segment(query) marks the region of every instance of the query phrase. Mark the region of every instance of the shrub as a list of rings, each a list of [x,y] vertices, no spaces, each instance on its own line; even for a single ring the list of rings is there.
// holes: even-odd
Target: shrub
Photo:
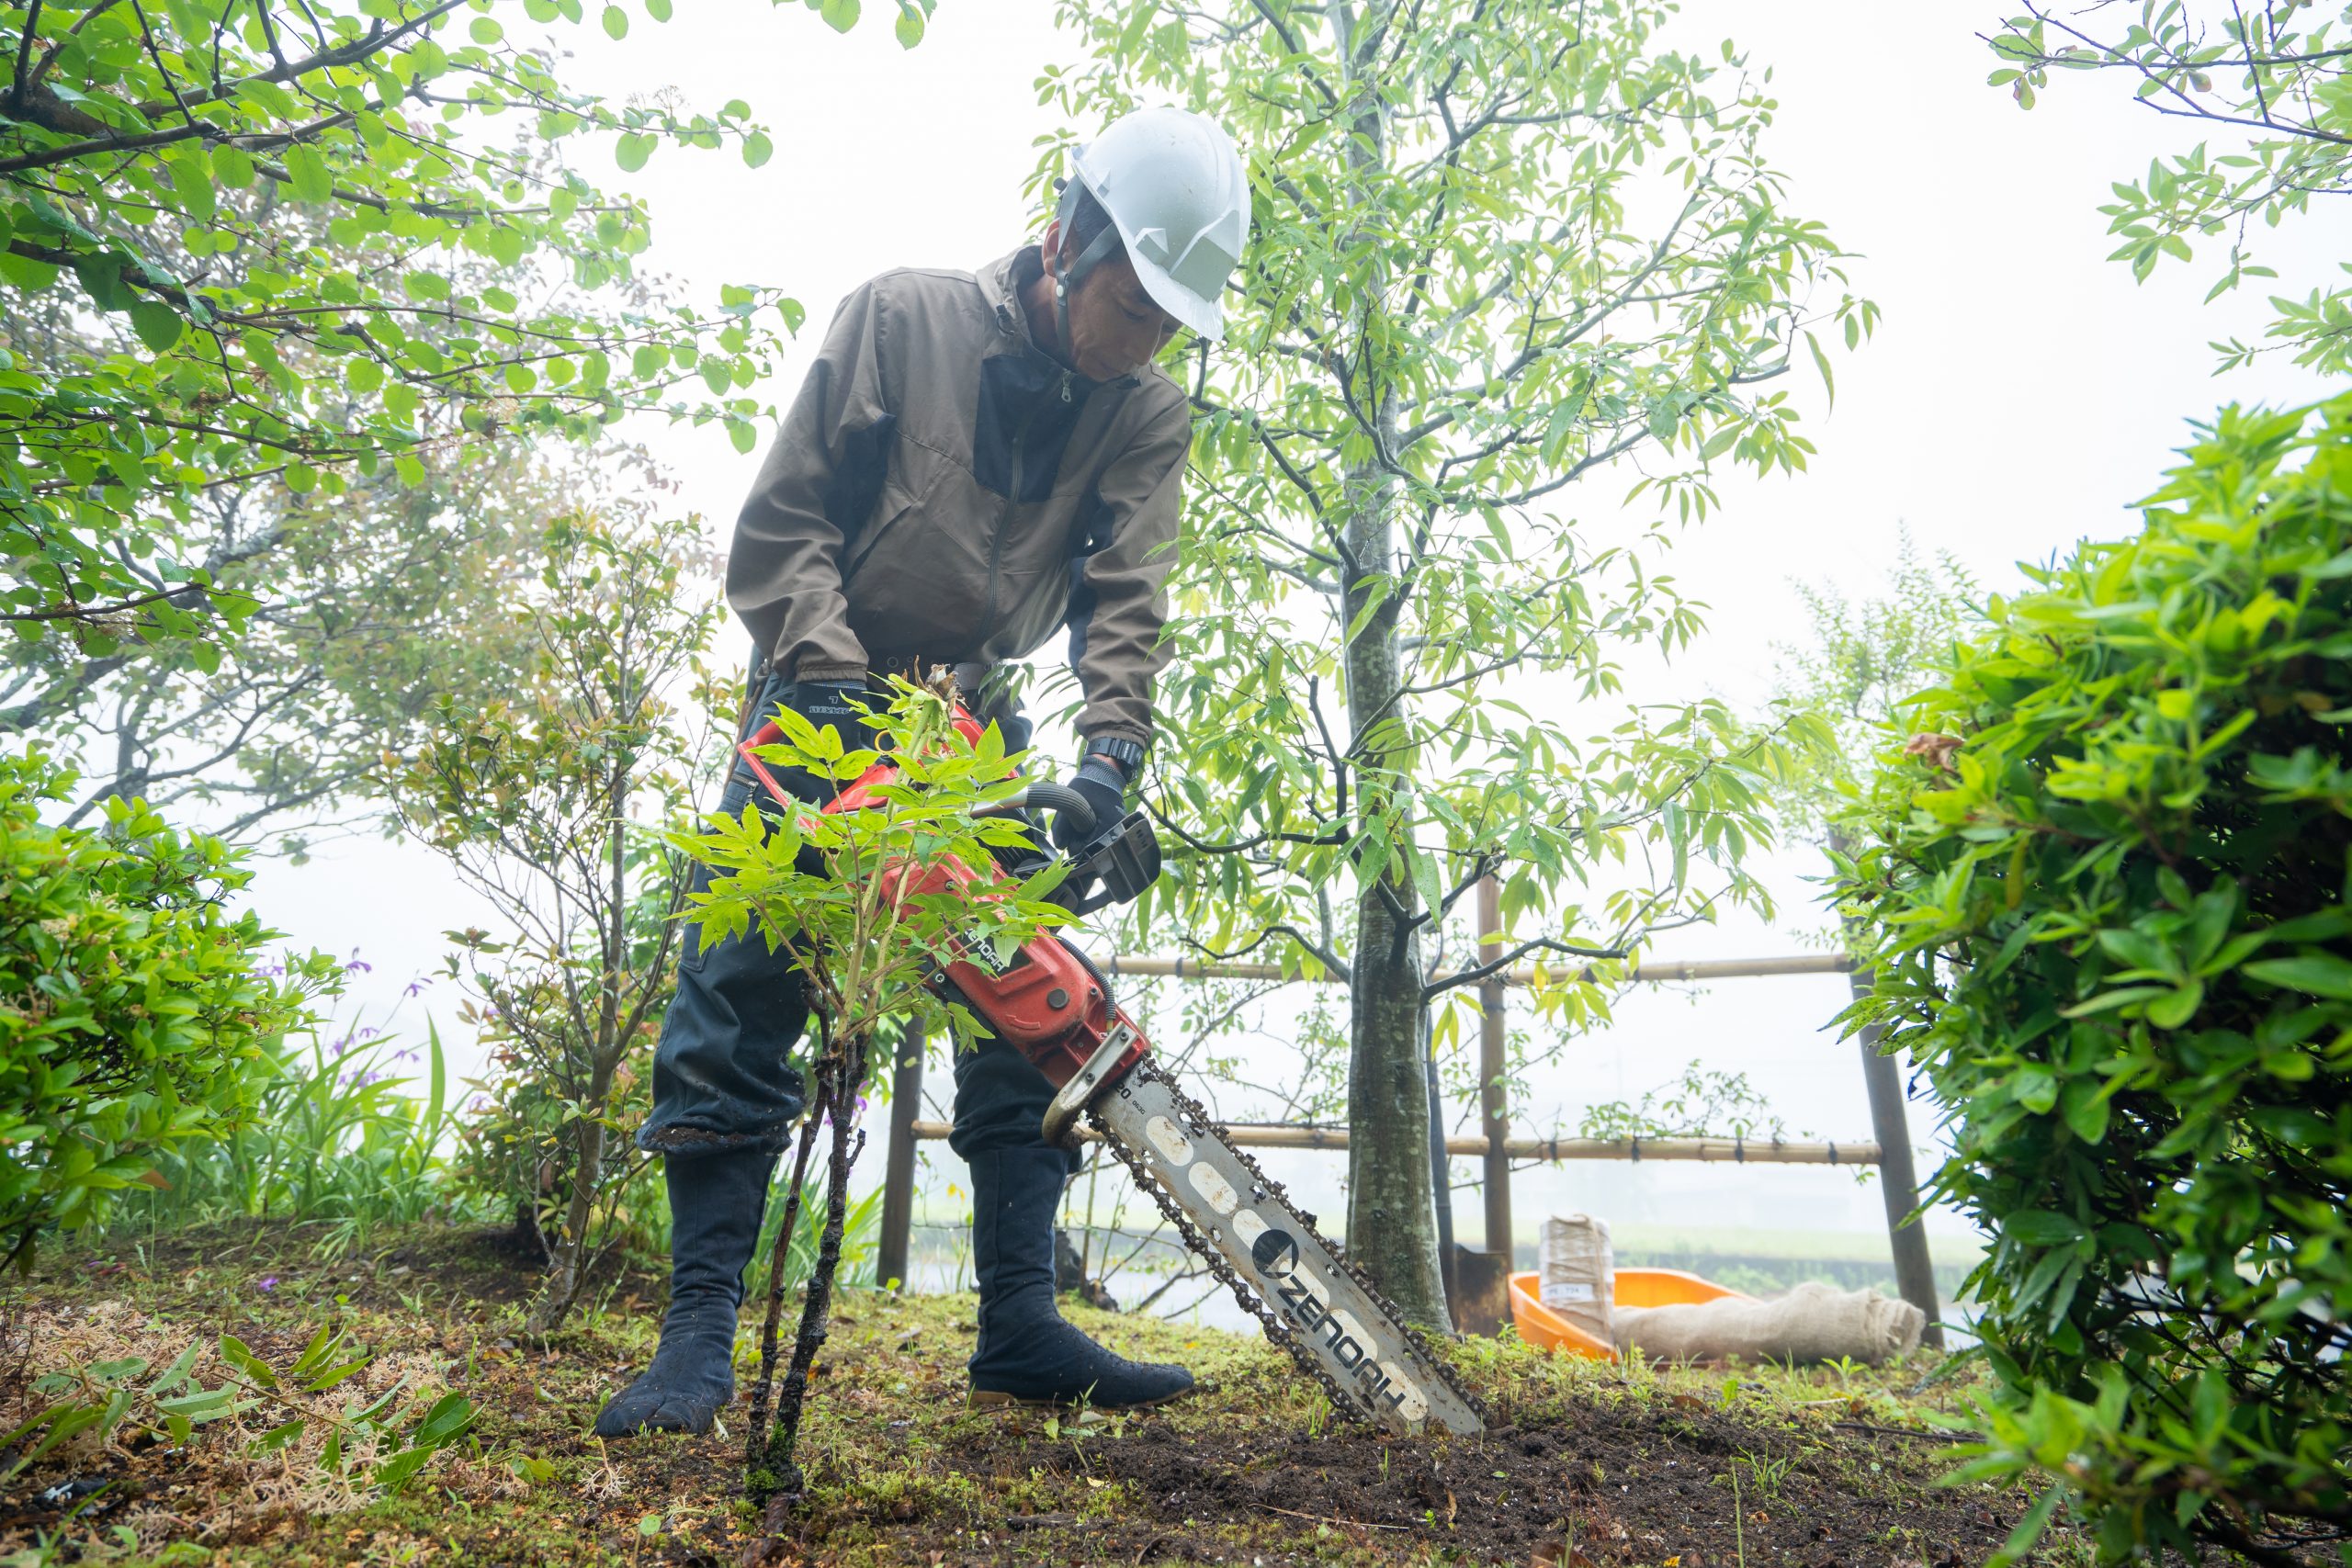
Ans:
[[[157,1182],[156,1158],[176,1144],[218,1134],[247,1113],[277,1038],[309,1022],[309,1000],[335,973],[322,957],[299,962],[280,979],[255,973],[257,950],[276,936],[251,913],[231,916],[224,900],[249,879],[234,852],[214,838],[173,830],[141,800],[108,800],[104,830],[53,827],[40,820],[43,804],[62,799],[73,778],[39,752],[0,758],[0,1247],[25,1262],[41,1228],[84,1226],[104,1214],[110,1195],[137,1182]]]
[[[2290,413],[2225,410],[2144,506],[2145,529],[2126,543],[2085,545],[2014,603],[1990,602],[1993,630],[1956,651],[1938,685],[1905,705],[1919,733],[1846,820],[1861,849],[1845,864],[1848,908],[1869,924],[1881,980],[1851,1021],[1880,1021],[1934,1083],[1956,1145],[1935,1187],[1991,1233],[1991,1250],[1973,1278],[1985,1353],[2002,1384],[1978,1473],[2054,1472],[2033,1528],[2067,1496],[2094,1517],[2106,1552],[2215,1540],[2276,1562],[2352,1525],[2345,1477],[2352,1241],[2352,396]]]
[[[542,533],[536,581],[518,585],[507,612],[538,646],[503,698],[469,707],[445,701],[423,747],[387,762],[390,786],[404,827],[440,853],[514,931],[510,942],[479,931],[447,933],[465,950],[452,968],[472,981],[493,1063],[488,1126],[474,1139],[465,1169],[473,1177],[506,1178],[520,1228],[548,1249],[549,1275],[526,1322],[533,1332],[549,1332],[571,1308],[595,1255],[636,1221],[649,1185],[629,1179],[647,1168],[626,1138],[674,981],[671,963],[686,884],[684,856],[650,840],[649,829],[684,816],[723,734],[712,719],[732,698],[713,684],[705,656],[721,611],[695,574],[702,547],[699,520],[662,518],[642,499],[607,501],[551,519]]]

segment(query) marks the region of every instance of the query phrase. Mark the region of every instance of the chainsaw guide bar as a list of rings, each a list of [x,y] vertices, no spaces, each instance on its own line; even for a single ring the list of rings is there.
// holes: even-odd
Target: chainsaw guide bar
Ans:
[[[1465,1436],[1484,1434],[1483,1413],[1429,1344],[1289,1200],[1158,1066],[1148,1060],[1136,1066],[1091,1101],[1091,1121],[1192,1247],[1263,1325],[1266,1335],[1321,1384],[1336,1407],[1404,1436],[1433,1427]]]

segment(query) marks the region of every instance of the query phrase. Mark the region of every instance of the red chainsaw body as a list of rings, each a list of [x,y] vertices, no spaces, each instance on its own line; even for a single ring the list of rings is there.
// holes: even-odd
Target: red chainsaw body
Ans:
[[[945,952],[936,953],[925,985],[936,994],[961,1001],[995,1033],[1022,1051],[1057,1089],[1067,1083],[1095,1054],[1116,1024],[1125,1024],[1135,1043],[1102,1080],[1107,1087],[1148,1054],[1148,1043],[1077,951],[1050,931],[1035,936],[1001,962],[992,942],[951,938]],[[998,897],[1006,874],[991,861],[977,869],[952,856],[925,867],[909,862],[883,868],[882,889],[894,904],[910,898],[945,895],[970,904]],[[898,766],[885,757],[821,808],[827,813],[859,810],[881,804],[874,793],[897,776]],[[737,746],[740,753],[776,802],[793,801],[755,751],[783,739],[781,728],[772,720]],[[953,714],[956,728],[968,742],[978,743],[984,729],[959,704]]]

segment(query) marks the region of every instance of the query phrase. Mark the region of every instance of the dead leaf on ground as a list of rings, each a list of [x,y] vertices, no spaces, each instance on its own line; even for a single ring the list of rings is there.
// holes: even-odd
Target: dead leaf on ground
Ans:
[[[1590,1560],[1579,1550],[1564,1539],[1544,1540],[1536,1546],[1531,1562],[1531,1568],[1595,1568]]]

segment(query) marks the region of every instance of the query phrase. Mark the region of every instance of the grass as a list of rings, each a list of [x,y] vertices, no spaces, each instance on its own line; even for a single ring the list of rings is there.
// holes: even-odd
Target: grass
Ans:
[[[259,1453],[237,1419],[202,1427],[180,1453],[129,1437],[51,1457],[0,1492],[0,1563],[693,1563],[809,1564],[1185,1563],[1576,1564],[1906,1563],[1973,1568],[2001,1542],[2030,1497],[1935,1484],[1951,1454],[1925,1418],[1965,1407],[1951,1387],[1917,1391],[1927,1362],[1889,1370],[1652,1370],[1553,1359],[1508,1339],[1463,1342],[1452,1354],[1491,1409],[1486,1441],[1391,1440],[1332,1416],[1262,1339],[1066,1306],[1068,1315],[1124,1353],[1191,1364],[1204,1391],[1159,1412],[971,1413],[961,1404],[972,1299],[850,1292],[818,1370],[802,1445],[812,1487],[798,1507],[763,1521],[738,1501],[741,1433],[602,1444],[587,1433],[595,1410],[651,1353],[661,1296],[659,1275],[630,1268],[596,1280],[589,1310],[544,1342],[517,1327],[535,1279],[478,1233],[425,1224],[380,1230],[372,1247],[333,1257],[301,1226],[240,1224],[82,1250],[53,1248],[0,1316],[0,1431],[22,1420],[40,1375],[134,1353],[153,1359],[228,1331],[266,1354],[330,1322],[379,1352],[368,1397],[402,1374],[419,1399],[462,1390],[480,1415],[396,1496],[327,1483],[303,1450]]]

